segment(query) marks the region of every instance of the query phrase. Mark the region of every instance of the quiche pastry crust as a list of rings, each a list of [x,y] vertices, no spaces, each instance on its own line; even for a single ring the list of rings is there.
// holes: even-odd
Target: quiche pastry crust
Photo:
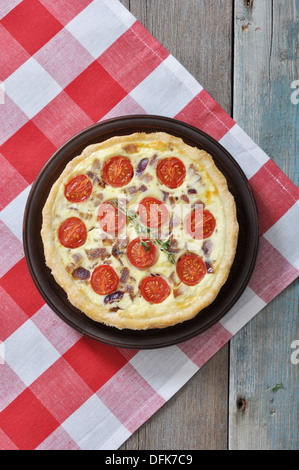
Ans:
[[[151,134],[141,133],[114,137],[100,143],[88,146],[82,153],[67,164],[64,170],[52,187],[42,213],[43,219],[41,234],[44,247],[45,261],[56,281],[65,291],[70,302],[83,313],[95,321],[121,329],[141,330],[168,327],[192,319],[202,310],[213,302],[227,279],[234,260],[237,246],[239,229],[234,198],[229,191],[225,177],[217,168],[211,156],[204,151],[188,145],[181,139],[165,133],[160,132]],[[175,266],[168,261],[165,253],[160,253],[159,263],[144,273],[127,264],[131,276],[136,278],[135,296],[132,300],[127,292],[120,302],[104,305],[104,298],[93,292],[89,280],[82,281],[74,279],[71,273],[67,271],[67,260],[78,250],[70,250],[61,246],[57,236],[57,224],[62,222],[63,218],[59,211],[63,197],[63,188],[70,178],[84,172],[85,162],[87,171],[94,159],[102,163],[113,155],[122,155],[129,159],[136,170],[137,163],[143,158],[145,150],[151,157],[165,158],[173,155],[192,165],[187,168],[186,185],[194,175],[190,169],[192,166],[201,180],[198,184],[204,184],[207,179],[210,184],[206,197],[207,209],[210,203],[217,213],[217,228],[214,241],[215,249],[213,261],[214,272],[206,275],[205,280],[193,287],[183,286],[183,294],[177,297],[174,296],[174,290],[179,284],[175,271]],[[165,277],[175,279],[175,283],[171,285],[173,293],[160,305],[152,305],[142,298],[138,290],[138,283],[147,273],[160,274]],[[134,201],[153,194],[154,190],[167,193],[174,197],[183,191],[179,188],[170,190],[153,179],[149,182],[145,193],[132,196]],[[67,204],[66,216],[77,216],[82,204]],[[94,204],[94,193],[90,201],[83,204],[86,211],[95,210]],[[112,265],[120,271],[123,267],[117,258],[112,257]],[[111,194],[125,195],[124,188],[113,189]],[[94,220],[90,220],[89,234],[99,233],[93,229]],[[191,246],[202,246],[203,240],[193,240]],[[100,260],[95,260],[95,264],[106,264]],[[176,257],[176,262],[183,253],[183,249]],[[196,200],[196,195],[190,194],[190,199]],[[129,187],[135,184],[135,179],[133,179]],[[130,241],[135,237],[131,232]],[[84,253],[84,246],[80,251]]]

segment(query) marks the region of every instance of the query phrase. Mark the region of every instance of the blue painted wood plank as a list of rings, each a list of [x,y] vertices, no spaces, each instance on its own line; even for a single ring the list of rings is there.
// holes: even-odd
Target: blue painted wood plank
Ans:
[[[234,107],[234,118],[240,125],[270,156],[289,177],[298,185],[298,169],[296,163],[296,155],[298,151],[299,105],[292,102],[291,97],[295,90],[291,87],[299,78],[299,0],[235,0],[235,16]],[[298,302],[298,282],[295,282],[274,300],[233,338],[230,348],[229,438],[229,449],[298,449],[298,408],[299,402],[298,365],[291,363],[292,342],[299,339]],[[284,386],[276,391],[271,390],[280,382]]]

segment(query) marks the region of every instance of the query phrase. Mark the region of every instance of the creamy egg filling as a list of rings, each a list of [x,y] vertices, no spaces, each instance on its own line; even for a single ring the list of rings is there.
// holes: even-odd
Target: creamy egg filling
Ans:
[[[84,268],[92,273],[98,265],[109,263],[121,279],[124,268],[129,268],[129,278],[127,282],[132,286],[133,295],[126,291],[120,300],[104,305],[108,315],[112,311],[120,316],[131,318],[159,317],[174,307],[187,307],[211,288],[225,249],[225,224],[223,204],[216,187],[207,171],[199,161],[195,164],[187,155],[174,146],[169,146],[162,142],[153,143],[144,141],[133,146],[134,153],[128,153],[121,144],[95,151],[75,168],[73,172],[59,189],[53,208],[53,231],[55,242],[62,264],[71,276],[74,269],[79,266]],[[201,282],[195,286],[182,286],[176,272],[176,264],[172,263],[167,253],[160,251],[157,261],[151,268],[139,270],[131,265],[126,254],[126,247],[119,249],[118,257],[113,255],[114,237],[110,237],[100,228],[97,217],[100,204],[111,199],[125,198],[127,202],[127,210],[136,212],[139,202],[146,197],[152,197],[164,202],[168,210],[172,226],[166,225],[164,242],[171,236],[177,243],[175,252],[170,254],[175,263],[185,252],[190,251],[202,257],[212,272],[208,272]],[[216,227],[211,237],[207,240],[195,240],[186,232],[183,222],[190,213],[192,205],[201,201],[206,209],[212,213],[216,221]],[[106,160],[117,155],[129,158],[134,169],[134,176],[127,186],[118,188],[102,184],[102,167]],[[176,156],[180,159],[186,166],[186,177],[184,183],[176,189],[170,189],[159,182],[156,175],[156,167],[159,160]],[[140,294],[139,287],[141,280],[151,275],[159,274],[167,279],[171,287],[171,294],[163,303],[150,306]],[[84,222],[88,233],[86,243],[79,248],[69,249],[62,246],[58,238],[58,230],[62,222],[71,217],[78,217]],[[78,203],[72,203],[67,200],[64,193],[64,185],[78,174],[87,175],[93,184],[92,193],[88,200]],[[105,297],[94,292],[89,279],[85,281],[75,280],[77,288],[94,304],[103,307]],[[139,236],[135,225],[128,220],[124,234],[119,235],[120,240],[132,240]],[[108,255],[107,259],[90,259],[88,252],[96,248],[106,248]],[[143,159],[148,159],[148,163],[142,174],[137,172],[139,164]],[[121,291],[123,286],[119,285],[118,289]]]

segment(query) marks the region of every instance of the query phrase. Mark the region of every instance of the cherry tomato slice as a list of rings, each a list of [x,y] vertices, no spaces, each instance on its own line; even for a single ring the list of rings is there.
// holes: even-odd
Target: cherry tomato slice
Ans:
[[[168,211],[165,205],[160,200],[150,197],[143,199],[140,203],[138,207],[137,213],[138,213],[143,223],[148,227],[153,229],[162,226],[168,219]]]
[[[216,221],[213,215],[207,210],[202,210],[196,211],[196,210],[191,213],[187,219],[186,224],[186,229],[189,235],[194,239],[199,240],[209,238],[213,233],[215,229],[216,225]]]
[[[139,269],[147,268],[151,266],[155,263],[157,256],[157,250],[154,244],[148,239],[135,238],[129,245],[127,249],[127,254],[128,258],[132,265]]]
[[[65,186],[65,196],[67,200],[73,203],[78,203],[87,200],[91,194],[93,186],[90,180],[84,175],[82,174],[75,177],[68,182]]]
[[[206,276],[207,272],[206,266],[202,258],[195,254],[187,254],[182,257],[179,261],[177,265],[177,272],[178,276],[183,283],[189,286],[194,286],[201,282],[201,280]]]
[[[157,176],[162,183],[166,186],[172,189],[178,188],[184,182],[186,175],[186,168],[183,162],[175,157],[167,158],[160,161],[157,166]]]
[[[154,304],[158,304],[164,302],[166,298],[170,295],[171,291],[170,287],[166,281],[162,277],[158,276],[151,276],[146,278],[141,282],[140,289],[142,295],[145,300],[149,302]]]
[[[130,182],[133,177],[134,171],[129,159],[124,157],[116,156],[111,158],[105,163],[102,176],[104,181],[114,187],[121,187],[126,185]]]
[[[107,295],[113,292],[116,288],[118,284],[119,280],[118,275],[112,267],[108,265],[101,265],[96,268],[93,272],[91,279],[91,285],[93,289],[97,294],[102,295]]]
[[[100,207],[98,214],[98,218],[99,224],[103,231],[111,235],[117,236],[126,225],[126,217],[124,213],[117,209],[117,204],[118,206],[117,200],[105,201]]]
[[[72,248],[77,248],[81,246],[86,242],[87,236],[87,231],[85,225],[82,220],[73,216],[72,218],[66,219],[60,226],[58,230],[58,237],[60,242],[64,247],[74,249]]]

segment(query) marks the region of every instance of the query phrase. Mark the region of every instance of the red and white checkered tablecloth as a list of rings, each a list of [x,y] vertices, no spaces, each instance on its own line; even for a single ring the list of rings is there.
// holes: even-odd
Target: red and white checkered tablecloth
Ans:
[[[299,190],[272,161],[220,107],[192,76],[167,52],[117,0],[6,0],[0,4],[0,150],[0,241],[1,253],[0,276],[0,449],[116,449],[142,424],[181,388],[199,369],[213,355],[254,316],[298,276]],[[198,127],[218,140],[234,157],[246,173],[255,194],[260,214],[261,240],[257,265],[248,287],[238,302],[220,322],[203,334],[185,343],[160,350],[138,351],[122,350],[101,344],[81,335],[62,322],[44,302],[35,287],[27,269],[22,244],[22,221],[24,208],[31,185],[42,167],[60,145],[79,131],[103,119],[137,113],[146,113],[174,117]]]

